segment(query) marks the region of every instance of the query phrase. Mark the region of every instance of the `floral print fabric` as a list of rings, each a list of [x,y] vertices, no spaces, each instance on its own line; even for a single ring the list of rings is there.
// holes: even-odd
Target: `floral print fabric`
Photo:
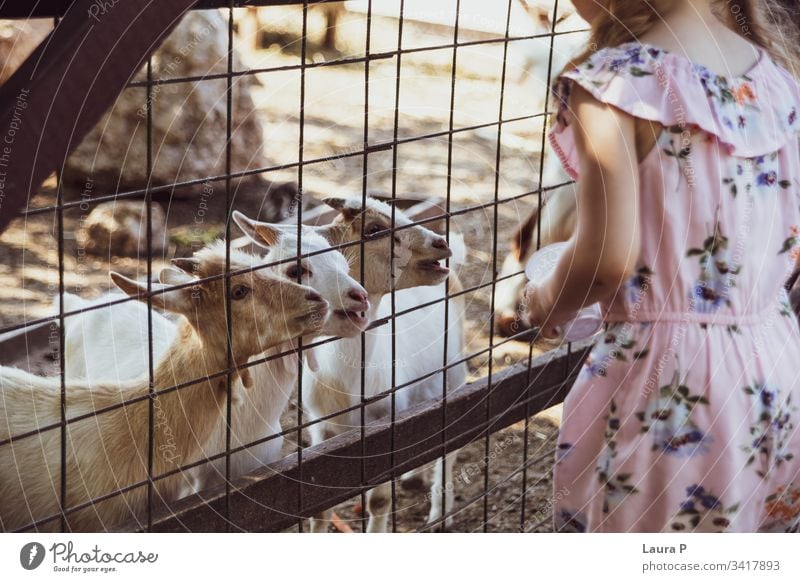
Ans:
[[[639,163],[642,249],[636,272],[616,296],[603,305],[606,331],[593,348],[567,398],[556,456],[554,523],[557,531],[770,531],[800,531],[800,333],[783,286],[800,251],[800,121],[800,86],[764,53],[747,74],[736,77],[721,76],[676,54],[633,42],[596,52],[590,59],[561,76],[554,92],[561,103],[550,140],[570,175],[579,176],[568,97],[576,82],[598,99],[635,116],[660,123],[663,129],[652,151]]]

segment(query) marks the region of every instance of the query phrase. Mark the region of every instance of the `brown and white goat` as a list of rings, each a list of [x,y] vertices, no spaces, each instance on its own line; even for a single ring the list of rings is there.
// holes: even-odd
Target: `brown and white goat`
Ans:
[[[369,321],[359,314],[368,310],[367,292],[349,274],[349,264],[340,252],[330,248],[329,242],[310,227],[304,227],[299,241],[296,226],[268,224],[255,221],[234,210],[233,219],[254,243],[268,251],[258,260],[270,270],[311,287],[329,303],[331,314],[319,333],[345,337],[359,335]],[[274,346],[250,360],[260,360],[281,354],[286,355],[256,364],[249,368],[254,383],[250,390],[242,390],[239,381],[233,385],[234,406],[231,412],[231,448],[248,447],[231,455],[228,475],[233,479],[280,459],[283,441],[281,418],[297,385],[298,363],[295,347],[296,340]],[[65,321],[66,371],[68,379],[87,378],[93,381],[136,377],[146,372],[148,360],[148,315],[146,306],[129,302],[89,311]],[[193,478],[187,494],[222,483],[226,474],[226,459],[221,457],[214,461],[186,471]],[[176,333],[176,324],[154,310],[151,315],[153,354],[157,358],[164,352]],[[210,457],[226,452],[228,425],[225,418],[221,418],[204,447],[204,455]],[[89,301],[65,294],[69,309],[106,303],[115,296],[108,295]],[[313,341],[313,335],[304,337],[305,346]],[[302,257],[295,261],[299,250]]]
[[[394,322],[365,332],[364,375],[364,396],[370,398],[386,392],[385,397],[367,405],[364,412],[366,423],[390,415],[392,399],[398,413],[420,402],[443,397],[446,388],[448,395],[466,383],[467,371],[465,362],[459,362],[463,350],[464,298],[458,295],[448,301],[448,316],[445,320],[445,281],[450,278],[450,292],[455,293],[461,288],[456,276],[439,262],[453,256],[445,238],[420,225],[415,225],[399,210],[394,210],[396,231],[392,234],[392,208],[371,198],[364,207],[360,198],[331,198],[325,201],[340,212],[334,223],[318,230],[334,245],[361,241],[362,228],[365,236],[363,256],[359,244],[345,248],[353,276],[359,275],[363,262],[364,286],[369,293],[369,320],[392,316],[392,307],[389,294],[395,288],[395,312],[414,310],[396,317]],[[358,408],[361,398],[362,345],[360,337],[325,344],[314,349],[319,370],[305,369],[303,379],[303,404],[311,419],[334,416],[311,426],[312,443],[317,443],[361,425],[361,412]],[[445,463],[438,459],[431,487],[429,522],[436,521],[451,509],[453,497],[451,478],[455,452],[450,452]],[[367,492],[368,532],[385,532],[391,509],[390,484],[383,484]],[[327,531],[330,510],[317,515],[311,524],[312,531]],[[392,386],[401,386],[393,396],[387,393]],[[445,508],[442,504],[441,486],[445,484]],[[440,370],[445,363],[449,366],[444,377]],[[340,414],[335,413],[352,407],[356,409]],[[394,257],[392,261],[392,236],[394,240]],[[445,353],[445,328],[448,332]],[[426,307],[413,309],[434,302]]]

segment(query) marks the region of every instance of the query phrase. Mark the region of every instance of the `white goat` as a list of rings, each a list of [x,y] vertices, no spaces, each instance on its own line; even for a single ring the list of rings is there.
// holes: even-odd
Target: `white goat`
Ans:
[[[66,510],[87,504],[65,516],[72,531],[112,530],[127,519],[142,517],[146,510],[147,489],[144,484],[98,502],[93,500],[147,480],[149,389],[147,375],[135,380],[99,383],[67,382],[66,391],[66,437]],[[14,368],[0,368],[0,440],[11,440],[0,447],[0,528],[14,530],[60,513],[61,447],[61,381],[57,378],[42,378]],[[161,390],[212,375],[228,367],[228,347],[225,299],[225,280],[221,278],[170,291],[167,286],[190,284],[198,280],[181,270],[166,268],[159,274],[162,285],[154,284],[154,289],[168,291],[151,297],[154,305],[184,316],[175,339],[159,360],[155,373],[155,390]],[[252,271],[230,277],[232,324],[230,347],[235,367],[241,367],[251,355],[312,330],[319,330],[328,315],[328,304],[312,289],[263,271]],[[154,399],[153,474],[157,477],[197,459],[225,407],[225,376],[201,381],[190,387],[161,394]],[[204,278],[225,273],[224,245],[216,245],[200,252],[192,265],[194,273]],[[154,482],[154,499],[158,505],[175,500],[186,477],[179,472]],[[129,295],[140,298],[148,291],[146,285],[112,273],[113,282]],[[245,269],[256,264],[255,256],[232,252],[231,269]],[[99,410],[134,399],[138,401],[95,415]],[[51,529],[59,525],[56,519],[36,529]],[[239,370],[245,385],[249,384],[246,370]]]
[[[130,301],[109,307],[90,308],[107,304],[126,296],[112,292],[91,300],[86,300],[76,295],[64,292],[64,312],[87,310],[78,316],[70,316],[64,319],[65,342],[64,346],[66,379],[95,381],[128,380],[138,377],[147,372],[149,358],[147,318],[148,305]],[[165,353],[174,340],[179,325],[154,309],[152,313],[152,336],[154,363],[161,354]],[[112,333],[112,330],[124,330],[124,333]],[[54,306],[58,307],[58,297]]]
[[[567,33],[550,36],[554,29],[553,24],[554,0],[519,0],[522,6],[531,19],[531,35],[541,35],[536,38],[517,41],[513,45],[513,49],[519,52],[522,57],[522,73],[518,79],[521,83],[531,79],[535,81],[540,94],[535,95],[543,100],[548,89],[548,67],[550,67],[551,79],[565,67],[567,63],[586,47],[589,38],[588,25],[577,13],[571,5],[563,0],[559,2],[559,11],[556,22],[556,31]]]
[[[256,222],[235,211],[232,216],[242,230],[258,245],[269,250],[259,261],[263,264],[281,263],[268,269],[312,287],[331,305],[332,312],[322,331],[327,335],[349,337],[360,334],[369,322],[359,314],[369,308],[367,293],[348,273],[349,264],[340,252],[331,250],[328,241],[310,228],[303,228],[300,250],[302,255],[313,255],[298,261],[281,262],[297,256],[297,227]],[[79,317],[65,319],[67,375],[83,366],[88,368],[92,379],[115,379],[114,367],[125,367],[122,373],[132,377],[147,372],[147,311],[137,304],[123,303],[108,308],[86,312]],[[298,366],[296,355],[286,355],[248,368],[253,379],[252,390],[242,391],[238,382],[233,388],[236,405],[232,408],[231,427],[231,449],[238,448],[283,432],[280,419],[297,384]],[[279,459],[284,439],[279,435],[231,455],[230,477],[238,477]],[[225,475],[225,458],[221,458],[186,472],[194,478],[191,492],[223,482]],[[153,316],[153,341],[155,358],[162,354],[163,338],[175,336],[175,324],[154,311]],[[205,458],[226,452],[227,423],[221,417],[204,447]],[[259,360],[295,349],[295,342],[284,342],[250,359]],[[192,269],[191,260],[175,259],[183,268]],[[305,346],[313,341],[313,336],[304,337]]]
[[[369,293],[370,304],[369,319],[391,316],[390,290],[395,283],[395,307],[398,312],[444,298],[444,281],[450,276],[452,294],[460,289],[457,278],[438,262],[451,256],[451,251],[444,238],[417,224],[395,232],[395,274],[391,273],[391,207],[369,198],[365,209],[360,199],[331,198],[325,201],[341,212],[333,224],[320,230],[334,245],[360,240],[362,229],[368,241],[364,245],[364,285]],[[442,372],[415,382],[415,380],[440,369],[445,362],[444,351],[445,303],[441,302],[396,318],[395,337],[396,348],[395,385],[410,384],[395,393],[396,412],[400,412],[419,402],[442,397],[444,393]],[[322,345],[315,349],[319,369],[315,371],[307,366],[303,377],[303,405],[313,420],[361,404],[361,339],[353,338]],[[389,391],[392,386],[392,325],[388,324],[366,332],[365,373],[364,395],[368,398]],[[447,364],[452,365],[462,357],[464,302],[460,296],[449,300]],[[368,532],[386,532],[390,501],[390,486],[387,482],[367,493]],[[361,425],[361,411],[357,409],[311,425],[312,442],[316,443]],[[451,478],[455,452],[447,455],[446,467],[438,459],[432,484],[429,523],[442,517],[440,486]],[[391,395],[386,396],[365,408],[365,420],[369,422],[389,414],[391,409]],[[446,371],[448,394],[466,382],[466,363],[457,363]],[[344,249],[351,261],[351,273],[360,273],[362,261],[359,244]],[[317,515],[311,522],[311,531],[326,531],[331,514],[329,509]],[[400,210],[395,210],[395,226],[409,226],[411,222]],[[444,512],[452,508],[452,487],[447,486]]]

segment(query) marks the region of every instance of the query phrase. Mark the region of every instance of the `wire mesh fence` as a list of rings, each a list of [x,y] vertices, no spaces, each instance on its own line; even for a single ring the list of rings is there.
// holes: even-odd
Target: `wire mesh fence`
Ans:
[[[564,6],[509,0],[491,8],[466,0],[445,1],[434,9],[417,2],[207,2],[185,17],[183,36],[147,59],[87,141],[89,168],[65,160],[8,227],[1,245],[8,258],[0,335],[3,357],[3,378],[5,428],[0,431],[4,531],[56,530],[239,531],[549,531],[552,494],[550,476],[557,428],[536,414],[562,401],[586,354],[586,345],[549,349],[520,326],[505,337],[497,335],[498,283],[523,280],[521,269],[498,271],[527,213],[539,221],[546,194],[569,184],[546,180],[545,149],[550,79],[563,59],[555,44],[583,33],[569,28]],[[126,202],[133,202],[133,252],[112,249],[114,235],[92,228],[92,212],[111,204],[104,221],[118,221]],[[86,3],[86,14],[99,27],[120,16],[109,3]],[[57,28],[70,3],[38,3],[35,15],[52,17]],[[109,270],[126,295],[102,294]],[[249,138],[245,133],[259,111],[268,113]],[[430,478],[420,477],[419,469],[432,462],[438,466]],[[210,59],[199,73],[187,65],[195,59]],[[179,125],[193,119],[186,141]],[[55,298],[51,306],[37,305],[37,297]],[[170,148],[182,153],[170,166]]]

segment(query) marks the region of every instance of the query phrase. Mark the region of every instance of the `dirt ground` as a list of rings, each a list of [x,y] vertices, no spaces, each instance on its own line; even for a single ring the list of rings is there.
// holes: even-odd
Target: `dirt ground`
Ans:
[[[498,173],[496,126],[454,134],[449,197],[453,210],[518,195],[536,189],[542,126],[539,118],[503,124]],[[553,443],[557,431],[557,413],[530,421],[528,459],[541,456],[543,460],[527,469],[526,520],[521,523],[522,472],[515,473],[523,463],[524,424],[514,425],[491,436],[489,450],[501,449],[488,464],[487,531],[547,530]],[[0,329],[50,314],[58,288],[59,253],[55,213],[46,213],[15,221],[0,237]],[[362,148],[364,125],[364,64],[309,68],[306,74],[304,159],[344,155]],[[449,125],[452,49],[405,54],[402,58],[398,137],[402,138],[444,131]],[[496,122],[499,112],[503,44],[462,48],[458,53],[454,127]],[[268,155],[275,164],[297,161],[300,87],[298,71],[258,74],[261,85],[253,97],[264,120]],[[369,192],[392,194],[392,151],[371,153],[366,169],[361,155],[304,167],[305,195],[314,197],[360,192],[365,175]],[[397,147],[396,196],[446,196],[448,189],[448,142],[446,136],[410,142]],[[108,290],[110,268],[139,278],[147,272],[145,259],[82,256],[77,253],[76,232],[81,216],[79,211],[64,212],[64,279],[66,290],[90,298]],[[468,249],[467,263],[459,274],[466,287],[489,282],[495,277],[492,255],[494,212],[493,207],[454,217],[450,227],[464,236]],[[396,57],[371,61],[369,69],[369,138],[371,143],[393,139]],[[460,451],[456,468],[475,466],[480,471],[457,485],[454,531],[482,531],[484,523],[484,500],[466,503],[483,490],[485,444],[481,440]],[[249,67],[272,67],[297,63],[299,48],[295,8],[269,8],[275,11],[275,38],[282,40],[265,48],[246,55]],[[534,81],[516,83],[519,71],[509,70],[502,117],[509,119],[539,113],[545,89]],[[468,351],[473,354],[489,345],[491,286],[468,295]],[[497,270],[509,249],[509,235],[537,203],[535,195],[497,206],[498,241]],[[397,530],[407,531],[424,526],[428,508],[423,488],[409,489],[397,484]],[[309,59],[315,61],[363,53],[364,23],[361,15],[346,14],[341,25],[339,54],[326,54],[310,41]],[[166,212],[169,229],[174,233],[191,221],[197,200],[156,197]],[[396,48],[397,20],[375,17],[372,31],[373,53]],[[408,21],[404,29],[404,46],[442,45],[453,40]],[[510,342],[492,351],[496,369],[528,357],[528,343]],[[233,206],[256,214],[263,198],[244,193],[236,198]],[[55,182],[51,180],[33,202],[34,207],[55,203]],[[488,354],[469,360],[472,379],[487,375]],[[223,205],[217,200],[217,219],[206,222],[210,238],[222,232]],[[278,182],[297,182],[297,171],[272,171],[266,178]],[[342,518],[359,527],[352,502],[337,509]],[[170,253],[178,251],[182,241],[173,235]],[[160,268],[168,256],[154,259],[153,270]],[[535,345],[535,354],[546,348]]]
[[[528,432],[527,468],[525,461],[525,422],[520,422],[490,435],[488,446],[483,438],[459,450],[452,480],[454,496],[453,522],[444,530],[448,532],[551,532],[552,459],[558,427],[551,416],[530,418]],[[433,471],[430,467],[416,472],[415,477],[407,481],[397,480],[394,487],[395,527],[397,532],[426,531],[441,531],[441,524],[432,526],[426,524],[430,507],[430,487]],[[362,532],[366,519],[360,519],[361,498],[357,497],[335,509],[337,515],[355,532]],[[441,485],[434,494],[441,495]],[[339,531],[331,525],[329,531]],[[486,481],[488,455],[488,484]],[[523,480],[525,493],[523,503]]]

